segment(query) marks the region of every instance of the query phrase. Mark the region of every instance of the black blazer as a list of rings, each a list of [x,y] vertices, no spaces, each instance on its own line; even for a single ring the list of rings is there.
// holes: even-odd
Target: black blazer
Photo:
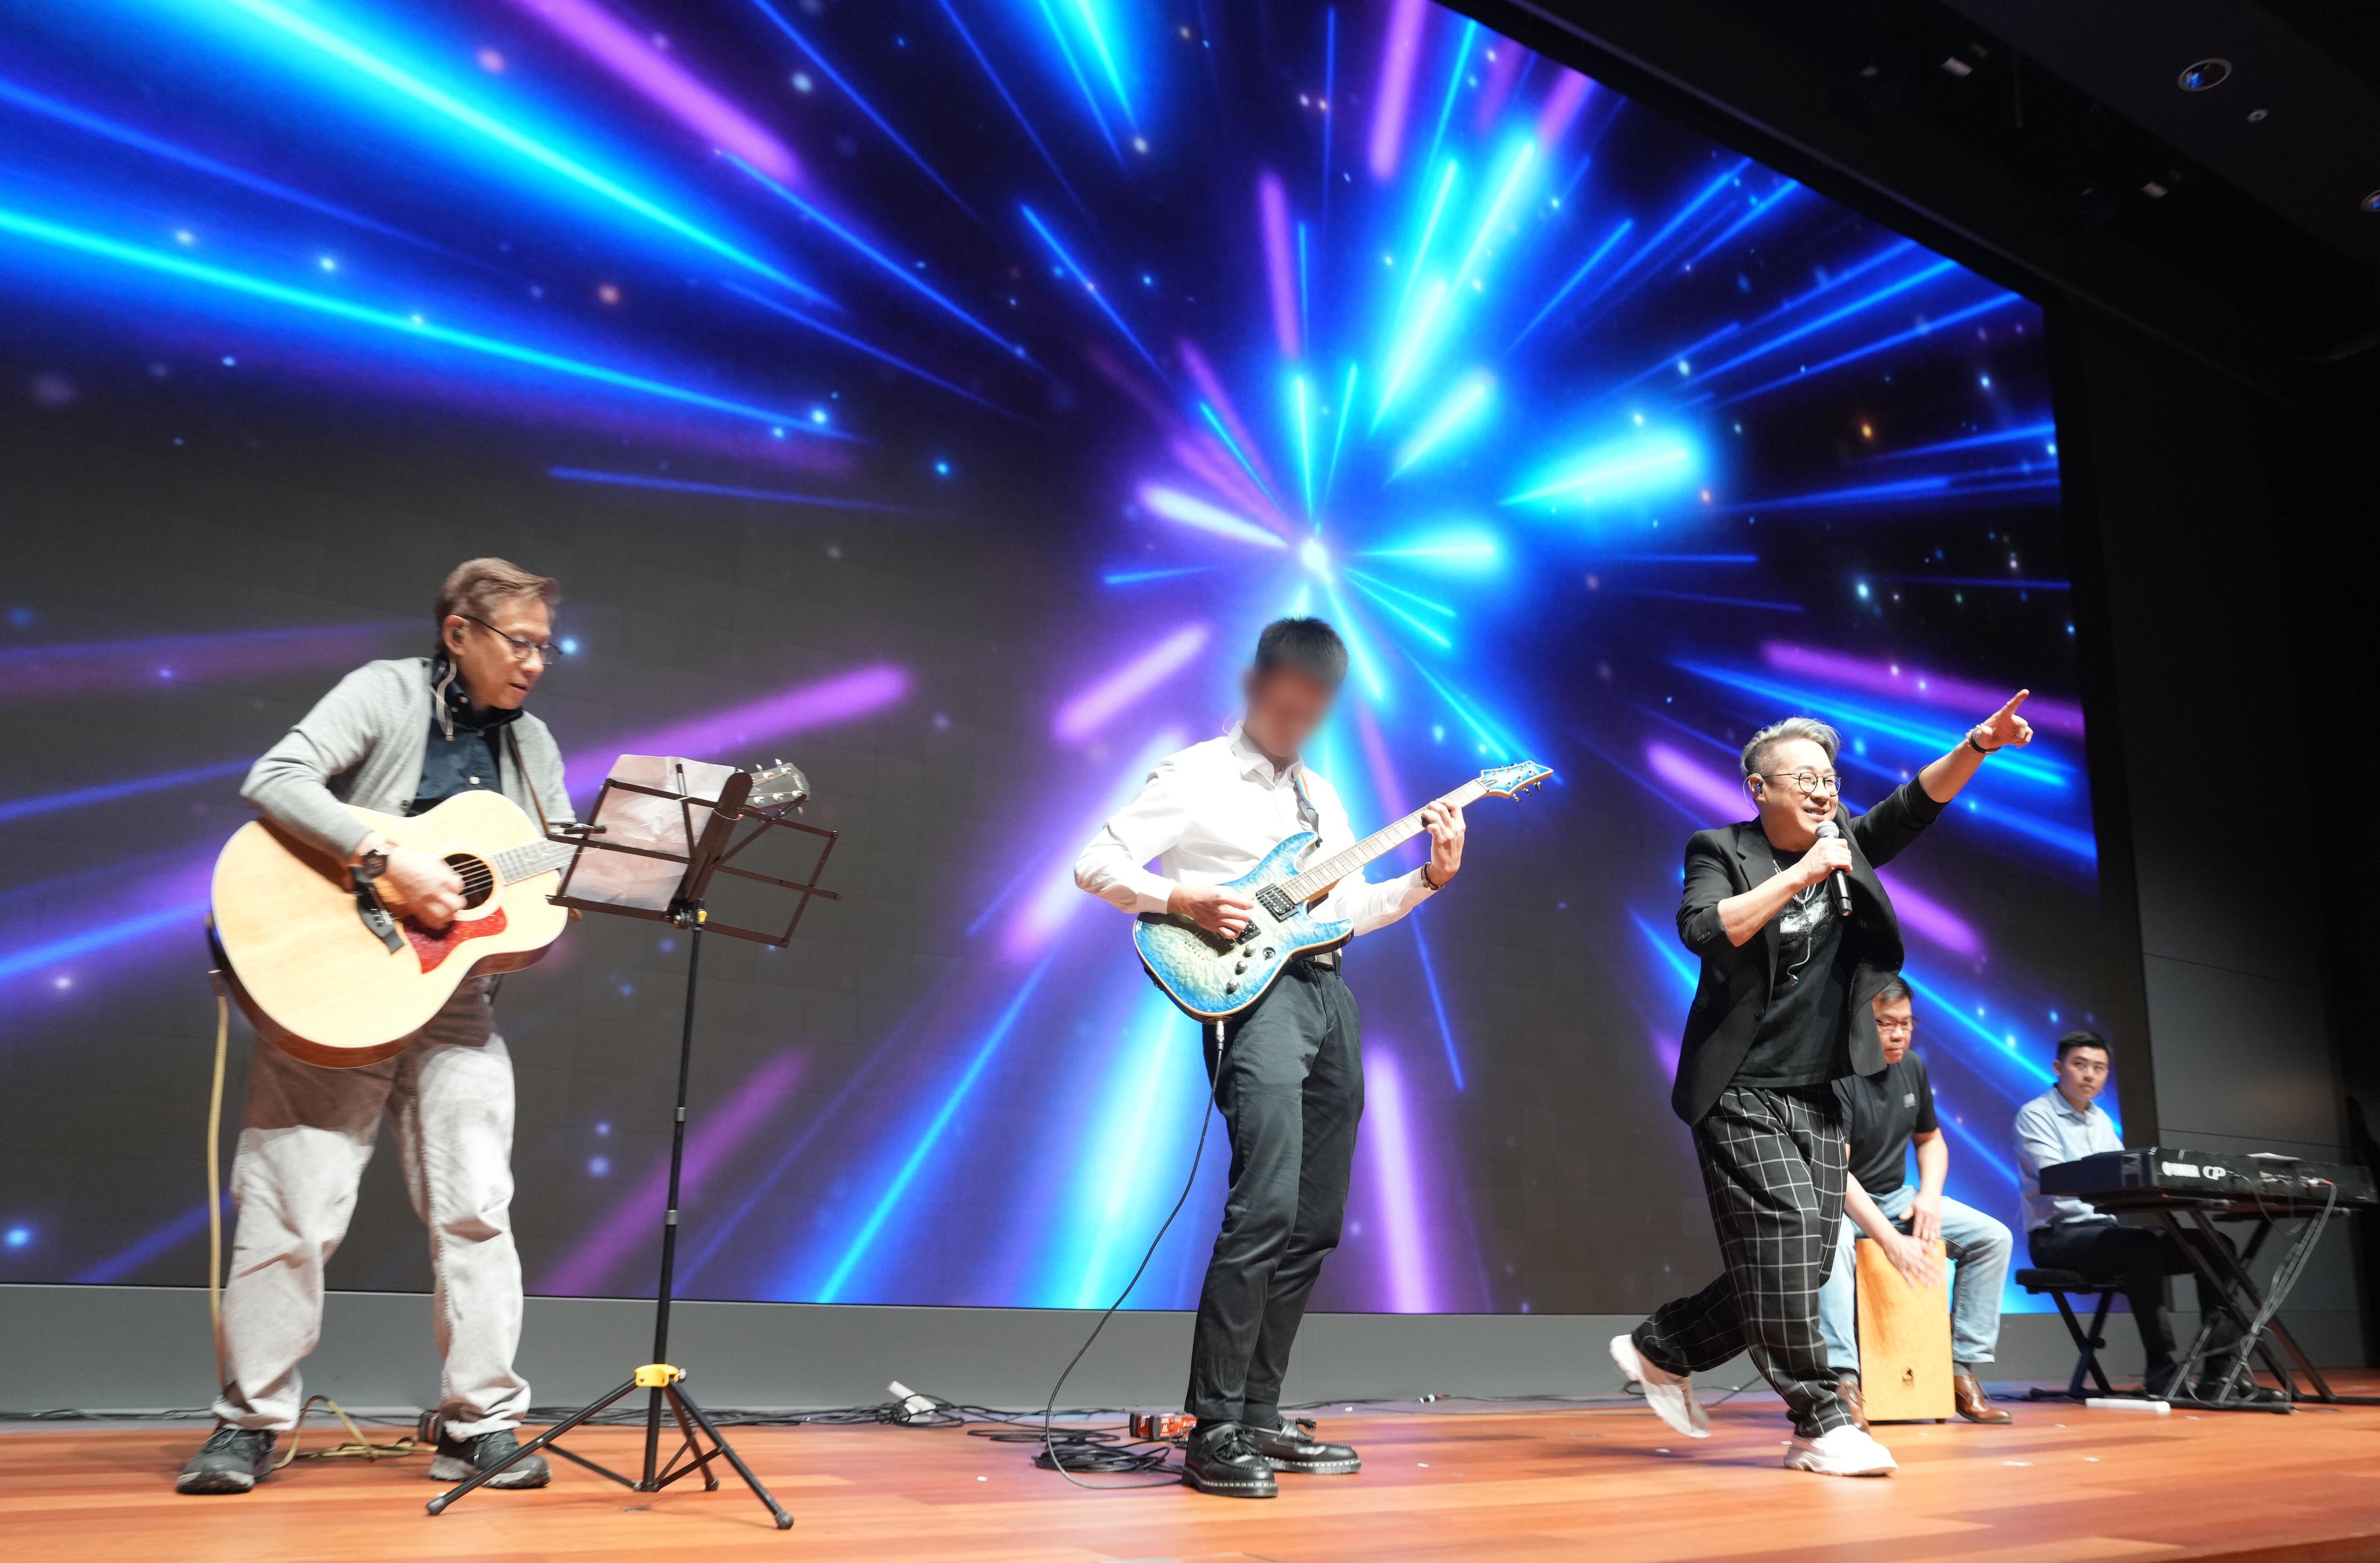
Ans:
[[[1706,1116],[1737,1073],[1752,1045],[1773,983],[1780,937],[1776,918],[1741,946],[1732,945],[1719,923],[1717,904],[1775,875],[1777,865],[1757,821],[1697,832],[1687,843],[1678,927],[1683,943],[1701,959],[1700,978],[1683,1032],[1671,1106],[1690,1125]],[[1875,870],[1896,856],[1944,811],[1912,779],[1863,815],[1839,806],[1838,818],[1851,849],[1852,915],[1845,931],[1855,955],[1850,1039],[1852,1069],[1871,1076],[1886,1067],[1869,1002],[1903,963],[1904,950],[1896,913]]]

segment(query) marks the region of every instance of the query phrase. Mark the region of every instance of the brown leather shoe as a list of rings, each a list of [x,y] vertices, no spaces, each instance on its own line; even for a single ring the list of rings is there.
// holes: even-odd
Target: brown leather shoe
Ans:
[[[2006,1424],[2012,1421],[2011,1414],[1993,1402],[1972,1371],[1960,1367],[1954,1371],[1953,1383],[1955,1407],[1959,1415],[1969,1422],[1988,1424]]]
[[[1859,1374],[1855,1372],[1846,1372],[1839,1378],[1836,1387],[1840,1398],[1852,1418],[1854,1426],[1863,1431],[1868,1430],[1869,1425],[1864,1411],[1863,1387]]]

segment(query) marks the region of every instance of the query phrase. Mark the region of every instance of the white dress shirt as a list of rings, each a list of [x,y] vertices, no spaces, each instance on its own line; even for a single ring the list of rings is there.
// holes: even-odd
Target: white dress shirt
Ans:
[[[1300,761],[1279,771],[1236,725],[1230,734],[1185,749],[1158,763],[1135,800],[1108,821],[1077,858],[1074,876],[1078,886],[1130,913],[1164,912],[1174,885],[1208,885],[1238,879],[1283,839],[1303,830],[1317,830],[1320,840],[1303,854],[1300,866],[1333,855],[1357,839],[1336,789]],[[1393,922],[1433,893],[1417,869],[1385,883],[1370,884],[1360,872],[1341,879],[1315,911],[1322,921],[1347,920],[1357,935]]]
[[[2015,1148],[2020,1166],[2026,1230],[2031,1231],[2059,1225],[2109,1223],[2118,1218],[2075,1198],[2043,1196],[2038,1186],[2041,1167],[2074,1162],[2089,1155],[2125,1148],[2107,1113],[2094,1101],[2086,1111],[2078,1112],[2055,1087],[2021,1107],[2014,1120]]]

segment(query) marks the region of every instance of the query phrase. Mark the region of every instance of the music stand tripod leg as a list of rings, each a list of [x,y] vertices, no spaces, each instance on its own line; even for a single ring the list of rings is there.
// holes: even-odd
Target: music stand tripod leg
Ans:
[[[634,1379],[585,1407],[518,1447],[513,1455],[489,1470],[480,1471],[428,1502],[427,1512],[433,1516],[442,1514],[453,1502],[481,1486],[515,1464],[539,1451],[633,1392],[638,1386]],[[634,1485],[629,1480],[574,1455],[571,1459],[626,1485]]]
[[[771,1512],[779,1530],[790,1529],[795,1523],[791,1514],[783,1508],[722,1435],[702,1409],[679,1388],[673,1386],[672,1395],[674,1404],[691,1416],[710,1438],[719,1453],[724,1456],[747,1486]]]

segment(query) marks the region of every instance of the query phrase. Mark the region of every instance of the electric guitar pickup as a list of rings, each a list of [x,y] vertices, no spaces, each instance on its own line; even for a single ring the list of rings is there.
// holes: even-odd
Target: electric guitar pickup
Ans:
[[[1317,919],[1313,910],[1335,884],[1427,829],[1418,810],[1319,861],[1299,870],[1297,861],[1318,840],[1313,832],[1298,832],[1278,843],[1252,871],[1224,885],[1256,902],[1247,924],[1236,940],[1207,931],[1184,915],[1143,912],[1133,929],[1135,948],[1149,975],[1185,1013],[1203,1022],[1223,1020],[1247,1009],[1260,999],[1293,959],[1337,947],[1353,936],[1349,922]],[[1487,796],[1513,798],[1540,786],[1554,773],[1535,762],[1520,762],[1490,769],[1435,801],[1457,808]]]

